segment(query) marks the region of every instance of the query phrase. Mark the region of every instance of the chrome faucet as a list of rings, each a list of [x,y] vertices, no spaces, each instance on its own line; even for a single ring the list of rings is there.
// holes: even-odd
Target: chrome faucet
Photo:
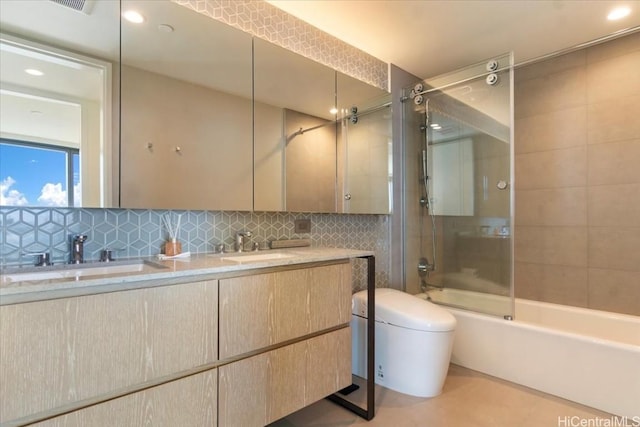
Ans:
[[[84,242],[88,239],[87,235],[83,235],[75,235],[72,237],[71,248],[71,255],[70,264],[79,264],[84,263],[83,247]]]
[[[54,262],[51,262],[50,253],[48,252],[37,252],[35,253],[23,253],[20,255],[29,256],[33,256],[34,258],[34,264],[32,264],[36,267],[47,266],[52,266]]]
[[[251,237],[252,233],[248,231],[244,232],[237,232],[236,235],[235,243],[235,247],[234,247],[236,252],[244,252],[245,237]]]

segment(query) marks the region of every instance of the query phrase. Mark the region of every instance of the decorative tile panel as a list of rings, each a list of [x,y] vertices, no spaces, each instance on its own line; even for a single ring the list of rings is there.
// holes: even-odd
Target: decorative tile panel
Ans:
[[[170,0],[179,4],[255,36],[280,46],[335,69],[348,75],[388,91],[388,64],[338,39],[262,0]]]
[[[216,245],[223,243],[229,248],[233,247],[236,232],[244,230],[253,232],[249,242],[263,243],[271,240],[304,238],[311,240],[312,246],[339,247],[374,251],[376,255],[376,287],[385,287],[389,285],[390,264],[389,244],[390,240],[389,215],[356,215],[258,212],[131,210],[124,209],[63,209],[0,207],[0,266],[27,265],[31,264],[31,257],[22,255],[26,252],[50,252],[54,263],[67,263],[70,255],[70,236],[79,233],[89,235],[85,247],[85,259],[98,260],[101,249],[113,249],[116,258],[150,257],[159,253],[168,234],[162,224],[162,216],[170,212],[174,215],[182,215],[180,231],[177,238],[183,243],[183,250],[195,253],[212,253]],[[354,261],[354,290],[366,289],[366,262]],[[295,234],[294,221],[301,218],[311,219],[311,233]]]

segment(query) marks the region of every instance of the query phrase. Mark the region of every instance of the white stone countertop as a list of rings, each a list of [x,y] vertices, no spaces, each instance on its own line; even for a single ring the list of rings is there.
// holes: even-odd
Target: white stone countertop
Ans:
[[[184,283],[192,281],[214,279],[218,276],[229,277],[235,272],[310,263],[365,257],[375,255],[372,251],[335,248],[308,247],[304,248],[278,249],[252,252],[215,254],[197,254],[183,259],[159,260],[155,257],[122,260],[111,263],[89,263],[76,266],[61,266],[0,270],[0,305],[4,305],[125,290]],[[60,277],[33,280],[38,274],[58,271]],[[27,277],[31,273],[35,273],[34,277]]]

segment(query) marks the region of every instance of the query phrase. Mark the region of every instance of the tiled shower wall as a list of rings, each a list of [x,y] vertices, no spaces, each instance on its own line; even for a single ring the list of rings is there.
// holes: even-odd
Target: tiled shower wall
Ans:
[[[87,259],[96,259],[100,250],[104,248],[124,249],[116,253],[117,257],[151,256],[158,253],[164,237],[160,227],[161,217],[166,211],[148,210],[17,208],[2,207],[0,211],[0,264],[7,265],[29,262],[28,258],[20,258],[20,252],[49,251],[57,262],[67,259],[69,248],[69,234],[87,233],[86,255]],[[388,286],[390,271],[390,217],[385,215],[357,215],[184,211],[181,239],[184,243],[183,250],[196,253],[211,252],[215,244],[222,242],[231,245],[234,233],[240,229],[254,232],[254,241],[262,242],[267,240],[289,238],[309,238],[314,246],[329,246],[371,250],[376,252],[376,286]],[[206,15],[317,61],[383,89],[388,88],[388,69],[387,64],[260,0],[173,0],[176,2]],[[293,221],[297,218],[312,218],[311,234],[298,236],[293,231]],[[364,286],[364,276],[362,268],[357,268],[354,289]]]
[[[516,183],[515,253],[515,289],[517,297],[562,304],[640,315],[640,128],[640,32],[615,40],[518,69],[515,73],[515,161]]]
[[[376,251],[376,286],[387,286],[389,282],[389,217],[385,215],[357,215],[239,212],[177,211],[111,209],[73,209],[17,208],[1,207],[0,212],[0,256],[3,266],[29,263],[33,259],[22,252],[50,252],[55,263],[68,262],[70,249],[69,236],[76,234],[87,234],[89,238],[85,245],[85,260],[97,260],[102,249],[116,249],[115,258],[123,258],[151,256],[158,254],[167,236],[162,224],[162,216],[182,214],[181,229],[178,238],[183,244],[183,251],[198,253],[213,252],[216,244],[223,243],[229,248],[233,247],[235,232],[244,230],[253,232],[249,242],[261,243],[272,240],[296,238],[310,239],[313,246],[340,247]],[[311,234],[294,234],[294,219],[309,218],[312,223]],[[364,272],[358,266],[355,275],[354,290],[366,287]]]

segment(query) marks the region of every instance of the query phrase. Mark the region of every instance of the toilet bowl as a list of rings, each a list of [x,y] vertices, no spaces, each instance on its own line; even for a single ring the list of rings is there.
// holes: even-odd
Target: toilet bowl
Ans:
[[[432,397],[440,394],[446,377],[450,360],[456,323],[455,317],[446,310],[432,303],[394,289],[375,289],[375,383],[405,394],[421,397]],[[367,341],[366,331],[367,315],[367,291],[354,293],[352,300],[352,373],[366,379]]]

